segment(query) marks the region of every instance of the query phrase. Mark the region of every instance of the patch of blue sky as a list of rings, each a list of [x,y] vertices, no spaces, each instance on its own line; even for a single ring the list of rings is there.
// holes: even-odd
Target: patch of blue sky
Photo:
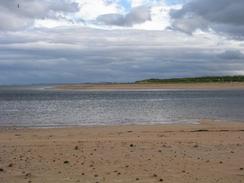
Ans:
[[[118,0],[118,3],[126,9],[124,10],[130,10],[131,8],[131,2],[128,0]]]
[[[165,0],[165,3],[169,5],[180,4],[182,4],[188,1],[186,0]]]

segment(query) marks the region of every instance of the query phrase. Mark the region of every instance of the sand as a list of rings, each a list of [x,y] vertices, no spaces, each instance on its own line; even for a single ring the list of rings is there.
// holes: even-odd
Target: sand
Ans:
[[[51,129],[12,129],[0,128],[0,183],[56,183],[71,182],[94,183],[98,182],[119,183],[129,183],[133,182],[144,183],[164,182],[169,183],[194,183],[192,182],[207,183],[217,182],[226,183],[244,183],[244,123],[230,123],[205,121],[200,124],[170,125],[132,126],[114,126],[67,128]]]
[[[209,90],[214,89],[212,90],[225,89],[244,89],[244,82],[226,82],[224,83],[181,83],[173,84],[175,83],[161,84],[73,84],[59,85],[55,87],[55,89],[64,90],[100,90],[120,90],[118,91],[125,90],[151,90],[156,89],[154,90],[161,89],[184,89]]]

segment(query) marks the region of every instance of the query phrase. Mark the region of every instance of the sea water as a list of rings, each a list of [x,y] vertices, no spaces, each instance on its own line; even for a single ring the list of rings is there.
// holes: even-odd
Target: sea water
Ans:
[[[167,90],[123,91],[61,91],[38,87],[0,87],[0,126],[33,127],[53,127],[89,125],[114,125],[127,124],[184,123],[196,123],[203,119],[209,119],[231,121],[244,121],[244,90]]]

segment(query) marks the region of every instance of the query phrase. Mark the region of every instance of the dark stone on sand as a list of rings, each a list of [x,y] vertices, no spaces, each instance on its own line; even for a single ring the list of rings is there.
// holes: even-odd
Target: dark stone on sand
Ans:
[[[223,162],[221,161],[218,162],[221,164],[223,164]]]
[[[68,164],[70,162],[66,160],[65,162],[64,160],[64,164]]]
[[[136,181],[140,180],[138,179],[140,178],[136,178]]]
[[[31,177],[31,173],[27,173],[26,172],[25,177]]]
[[[196,144],[192,147],[196,148],[200,147]]]
[[[208,132],[210,130],[204,129],[201,129],[192,131],[190,132]]]
[[[163,179],[159,179],[160,182],[163,182]]]
[[[157,177],[157,174],[153,174],[153,177]]]
[[[11,163],[7,166],[9,167],[13,167],[13,164]]]
[[[244,168],[240,168],[240,170],[244,170]]]
[[[134,147],[134,144],[130,144],[130,147]]]
[[[74,146],[76,147],[73,149],[78,150],[79,149],[78,146]]]
[[[2,168],[0,168],[0,172],[3,172],[5,170]]]
[[[97,173],[96,175],[95,173],[94,177],[98,177]]]

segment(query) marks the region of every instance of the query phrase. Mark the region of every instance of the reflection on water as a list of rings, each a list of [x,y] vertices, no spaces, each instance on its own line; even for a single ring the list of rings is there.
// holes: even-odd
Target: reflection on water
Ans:
[[[237,120],[244,121],[244,90],[208,91],[182,91],[178,90],[166,91],[65,91],[63,92],[57,91],[30,89],[5,88],[0,90],[0,126],[47,126],[76,125],[117,124],[146,123],[193,122],[203,118],[231,120]]]

